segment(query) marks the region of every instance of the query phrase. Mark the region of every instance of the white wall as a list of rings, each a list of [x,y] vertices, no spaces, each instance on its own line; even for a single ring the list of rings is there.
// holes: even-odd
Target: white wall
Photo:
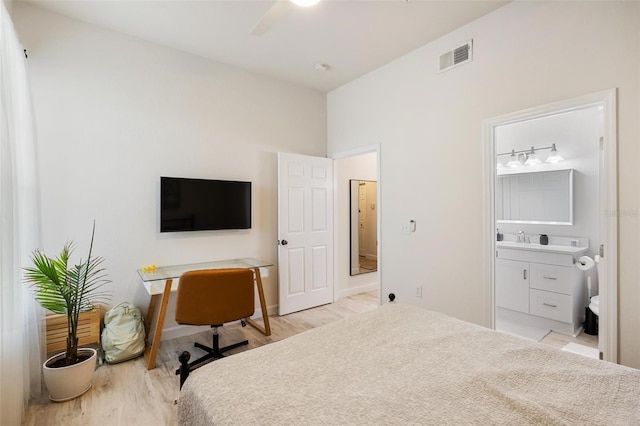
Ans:
[[[639,152],[640,4],[633,2],[513,2],[328,94],[328,153],[351,150],[373,142],[381,144],[382,242],[381,277],[383,294],[393,291],[399,300],[421,305],[478,323],[490,325],[489,308],[484,303],[490,284],[483,282],[483,206],[482,121],[488,118],[610,88],[618,88],[619,188],[619,244],[620,256],[619,299],[619,353],[621,363],[640,367],[639,310],[640,295],[638,258],[639,254]],[[474,42],[473,62],[440,74],[437,70],[439,55],[470,39]],[[400,224],[410,219],[417,220],[417,231],[409,235],[399,234]],[[414,297],[416,285],[423,285],[423,299]]]
[[[81,253],[87,248],[93,219],[97,226],[95,252],[105,257],[113,292],[112,304],[127,300],[147,308],[148,297],[142,288],[136,270],[150,264],[165,265],[254,256],[276,263],[276,196],[276,151],[326,156],[326,103],[324,94],[261,76],[106,30],[55,14],[20,1],[14,8],[15,25],[29,54],[28,63],[34,97],[42,194],[43,248],[50,253],[56,253],[67,239],[77,240]],[[159,179],[160,175],[252,181],[252,229],[245,231],[219,231],[159,234]],[[264,281],[267,303],[272,309],[277,302],[277,272],[274,266]]]
[[[335,268],[335,299],[377,289],[379,276],[379,271],[354,276],[350,276],[350,184],[348,180],[352,179],[377,181],[377,153],[373,152],[364,154],[336,159],[334,166],[336,179],[335,185],[336,191],[336,209],[337,215],[334,221],[336,225],[335,236],[335,249],[336,253]]]

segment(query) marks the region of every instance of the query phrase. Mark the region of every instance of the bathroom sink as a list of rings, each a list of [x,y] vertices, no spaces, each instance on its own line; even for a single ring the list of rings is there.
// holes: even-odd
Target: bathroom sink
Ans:
[[[580,255],[588,251],[588,247],[581,247],[558,245],[543,245],[537,244],[506,241],[498,241],[495,245],[499,248],[506,248],[513,249],[534,251],[554,253],[560,253],[576,255]]]

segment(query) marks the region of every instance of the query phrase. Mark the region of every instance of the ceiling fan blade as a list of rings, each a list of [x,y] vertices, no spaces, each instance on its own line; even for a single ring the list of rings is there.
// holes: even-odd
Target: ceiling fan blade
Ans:
[[[291,8],[292,3],[288,0],[277,0],[269,10],[264,14],[251,31],[250,35],[258,36],[262,35],[271,29],[273,25],[287,14]]]

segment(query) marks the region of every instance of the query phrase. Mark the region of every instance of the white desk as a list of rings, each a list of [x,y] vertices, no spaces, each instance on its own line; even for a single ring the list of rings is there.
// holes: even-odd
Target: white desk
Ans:
[[[159,267],[151,271],[137,270],[143,282],[144,287],[151,296],[145,324],[146,335],[149,336],[150,325],[154,314],[158,299],[160,299],[160,308],[156,319],[154,335],[151,344],[146,347],[144,355],[148,370],[154,369],[169,299],[171,291],[176,291],[178,283],[173,284],[173,280],[178,278],[185,272],[195,270],[239,268],[253,269],[263,316],[264,327],[247,317],[246,322],[259,330],[268,337],[271,333],[260,272],[260,268],[274,266],[271,263],[251,258],[244,259],[237,259],[190,264]]]

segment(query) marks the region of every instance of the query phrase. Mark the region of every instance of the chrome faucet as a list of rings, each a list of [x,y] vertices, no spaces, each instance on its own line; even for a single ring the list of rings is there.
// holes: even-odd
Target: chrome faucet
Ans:
[[[518,232],[518,240],[517,242],[525,243],[527,242],[526,239],[525,231],[523,230],[522,230]]]

